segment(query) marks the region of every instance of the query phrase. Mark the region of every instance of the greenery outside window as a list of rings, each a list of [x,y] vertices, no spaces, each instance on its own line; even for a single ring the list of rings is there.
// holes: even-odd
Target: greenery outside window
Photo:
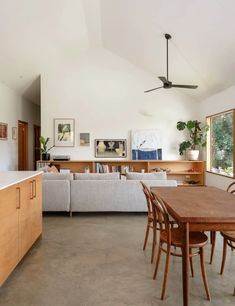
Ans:
[[[207,123],[209,126],[209,132],[207,136],[207,171],[221,175],[230,177],[234,177],[234,169],[233,171],[235,155],[233,148],[235,133],[235,122],[234,124],[235,116],[235,109],[206,117]]]

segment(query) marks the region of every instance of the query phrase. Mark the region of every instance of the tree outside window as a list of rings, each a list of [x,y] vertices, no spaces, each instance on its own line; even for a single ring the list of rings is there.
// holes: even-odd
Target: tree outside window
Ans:
[[[234,131],[234,122],[233,124],[234,116],[234,110],[229,111],[207,117],[207,123],[209,124],[210,128],[208,135],[207,158],[207,170],[211,172],[227,176],[233,177],[234,175],[233,171],[234,153],[233,147]]]

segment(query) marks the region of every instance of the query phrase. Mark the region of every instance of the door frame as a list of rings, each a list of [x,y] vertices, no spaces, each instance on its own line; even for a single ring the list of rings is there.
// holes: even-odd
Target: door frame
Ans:
[[[33,127],[33,147],[34,153],[33,160],[34,166],[34,170],[38,169],[37,168],[36,152],[37,147],[35,145],[36,141],[35,136],[35,130],[38,129],[39,129],[40,133],[38,134],[41,135],[41,126],[39,125],[34,124]],[[40,142],[39,144],[39,151],[40,149]]]

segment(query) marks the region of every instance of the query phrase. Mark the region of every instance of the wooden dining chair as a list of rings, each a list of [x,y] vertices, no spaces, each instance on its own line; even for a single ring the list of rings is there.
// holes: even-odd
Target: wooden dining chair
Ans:
[[[212,232],[210,232],[210,236],[212,247],[211,249],[210,264],[212,264],[213,260],[214,253],[216,240],[216,232],[214,231]],[[232,194],[235,194],[235,182],[233,182],[228,186],[226,191]],[[235,248],[235,247],[233,243],[233,241],[230,241],[229,247],[230,245],[232,252]]]
[[[155,196],[155,199],[152,200],[152,204],[153,208],[156,212],[158,222],[160,230],[160,240],[158,246],[158,251],[156,264],[153,279],[156,279],[157,274],[161,256],[162,252],[166,253],[166,259],[165,266],[163,283],[162,287],[161,298],[163,300],[165,296],[166,289],[169,269],[170,255],[180,257],[182,257],[182,251],[183,243],[182,236],[182,231],[180,227],[176,228],[172,227],[169,221],[169,215],[163,201]],[[208,287],[206,273],[204,265],[204,251],[203,247],[207,244],[208,238],[204,233],[200,232],[189,232],[189,252],[190,264],[192,275],[194,274],[193,270],[192,259],[195,256],[200,255],[200,260],[201,270],[202,276],[207,298],[209,300],[211,299]],[[177,252],[177,248],[181,248],[181,252]],[[173,246],[175,248],[173,252],[171,248]],[[198,249],[194,252],[193,249]]]
[[[227,252],[227,244],[233,250],[235,250],[235,247],[233,243],[235,243],[235,231],[223,231],[221,232],[220,232],[223,238],[223,251],[221,267],[220,272],[221,276],[223,274],[225,263]]]
[[[148,240],[150,228],[152,231],[152,242],[151,259],[151,263],[153,263],[155,253],[157,234],[157,230],[159,230],[159,228],[157,225],[157,216],[155,212],[155,210],[153,210],[152,204],[153,196],[149,188],[141,181],[139,182],[142,184],[144,195],[145,193],[147,207],[148,211],[148,216],[146,229],[144,242],[143,249],[144,251],[146,248],[146,247]],[[174,225],[177,223],[171,217],[170,219],[170,223],[174,228]]]
[[[147,219],[147,223],[144,241],[143,249],[145,251],[148,240],[150,228],[152,231],[152,244],[151,259],[151,263],[153,263],[155,250],[156,242],[156,234],[157,228],[156,223],[157,225],[156,219],[156,215],[154,210],[153,212],[152,206],[151,195],[150,191],[146,185],[141,181],[140,183],[142,184],[144,194],[146,198],[146,202],[148,211]]]
[[[228,186],[227,191],[228,192],[233,193],[231,194],[235,193],[235,182],[233,182]]]

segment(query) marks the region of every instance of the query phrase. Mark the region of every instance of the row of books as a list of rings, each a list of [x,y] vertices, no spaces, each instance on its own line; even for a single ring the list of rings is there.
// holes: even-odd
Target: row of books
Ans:
[[[128,172],[132,170],[128,165],[117,165],[113,166],[115,165],[106,164],[96,163],[96,172],[99,173],[104,173],[117,172],[124,173]]]

